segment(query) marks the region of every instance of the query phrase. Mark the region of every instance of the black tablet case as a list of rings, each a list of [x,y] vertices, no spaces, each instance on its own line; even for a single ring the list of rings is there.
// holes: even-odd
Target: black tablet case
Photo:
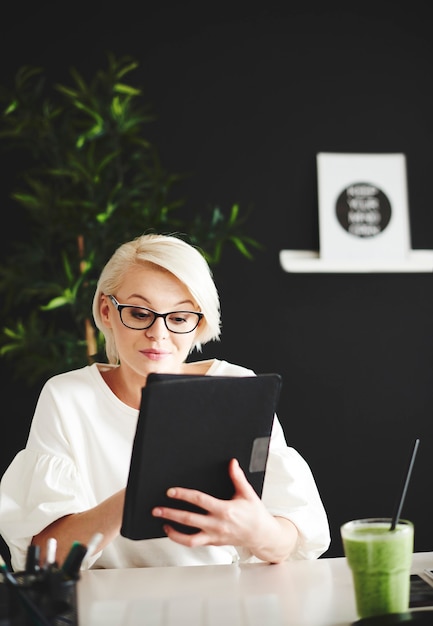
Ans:
[[[133,446],[120,535],[135,540],[164,537],[163,520],[152,516],[151,509],[159,505],[194,510],[201,510],[166,496],[167,488],[174,486],[194,488],[222,499],[230,499],[235,491],[228,474],[228,463],[231,458],[237,458],[249,481],[261,498],[273,420],[279,398],[282,380],[279,374],[270,373],[247,377],[150,374],[142,393],[142,399]],[[181,531],[191,533],[197,529],[173,523]]]

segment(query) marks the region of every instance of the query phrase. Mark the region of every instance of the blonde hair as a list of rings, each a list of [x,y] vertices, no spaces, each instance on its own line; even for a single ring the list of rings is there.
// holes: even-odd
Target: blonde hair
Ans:
[[[97,327],[103,334],[105,338],[105,349],[109,363],[118,363],[119,357],[112,330],[105,327],[102,321],[100,311],[101,295],[115,294],[121,285],[125,274],[132,268],[147,263],[151,263],[164,269],[172,274],[184,284],[198,305],[204,317],[199,327],[195,342],[191,348],[191,353],[194,348],[200,351],[202,345],[212,340],[218,340],[221,332],[220,300],[209,265],[201,252],[196,248],[174,235],[145,234],[123,244],[116,250],[103,269],[99,278],[93,300],[93,316]]]

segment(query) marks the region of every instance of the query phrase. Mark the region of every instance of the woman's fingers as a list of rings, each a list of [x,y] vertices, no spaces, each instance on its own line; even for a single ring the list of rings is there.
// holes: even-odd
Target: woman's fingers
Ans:
[[[237,459],[231,459],[229,466],[229,475],[233,483],[235,489],[235,493],[234,497],[243,497],[247,499],[252,499],[250,498],[259,499],[254,489],[247,479],[244,472],[240,466]]]
[[[180,487],[173,487],[167,490],[167,496],[175,500],[183,501],[199,508],[200,512],[161,506],[153,508],[152,515],[162,518],[168,522],[164,527],[166,534],[173,540],[184,545],[193,546],[213,544],[222,545],[229,543],[236,545],[252,532],[251,520],[259,520],[263,515],[263,504],[253,488],[250,484],[236,459],[231,459],[228,470],[234,487],[234,494],[231,500],[222,500],[197,490]],[[172,526],[170,522],[179,523],[190,527],[199,529],[199,532],[192,534],[183,533]]]

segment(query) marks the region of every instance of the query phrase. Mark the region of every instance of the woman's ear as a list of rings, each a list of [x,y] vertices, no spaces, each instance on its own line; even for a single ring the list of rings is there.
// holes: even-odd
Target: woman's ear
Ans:
[[[100,310],[100,314],[102,323],[108,328],[111,328],[111,323],[110,319],[111,311],[108,300],[107,296],[104,294],[101,295]]]

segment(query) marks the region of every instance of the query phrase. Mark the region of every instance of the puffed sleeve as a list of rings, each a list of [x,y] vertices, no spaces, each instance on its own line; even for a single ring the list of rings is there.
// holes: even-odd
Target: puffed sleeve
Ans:
[[[33,536],[37,534],[51,523],[62,516],[88,508],[88,503],[83,501],[84,489],[80,488],[80,480],[74,465],[69,459],[38,453],[28,448],[18,453],[3,476],[0,503],[1,531],[11,551],[12,568],[16,571],[24,569],[27,549]]]
[[[287,446],[283,430],[277,416],[275,416],[270,444],[262,497],[264,504],[272,515],[286,518],[293,522],[297,528],[299,534],[297,546],[290,556],[290,560],[310,559],[316,559],[327,550],[330,544],[330,533],[328,519],[315,481],[309,466],[303,458],[294,448]],[[241,560],[252,562],[259,560],[243,547],[236,547]]]
[[[327,550],[330,544],[330,535],[328,519],[314,478],[309,466],[302,456],[293,448],[287,445],[281,425],[276,416],[274,423],[267,465],[262,498],[269,511],[274,515],[284,517],[292,521],[298,529],[299,538],[297,547],[290,559],[316,559]]]
[[[33,419],[26,448],[17,454],[2,477],[0,493],[0,532],[10,548],[13,570],[18,571],[24,569],[27,548],[32,538],[51,523],[64,515],[85,510],[96,504],[86,500],[91,496],[83,484],[71,448],[69,437],[63,423],[62,413],[55,395],[48,386],[42,390]]]

